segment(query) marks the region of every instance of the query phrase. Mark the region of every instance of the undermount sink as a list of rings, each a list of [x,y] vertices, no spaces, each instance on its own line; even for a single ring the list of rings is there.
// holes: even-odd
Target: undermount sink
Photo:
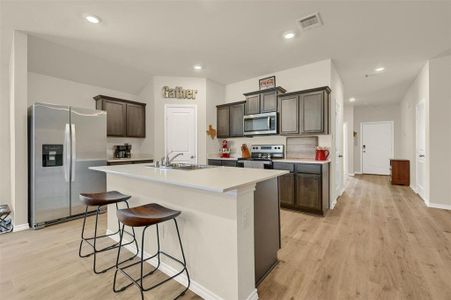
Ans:
[[[158,167],[154,165],[156,164],[147,165],[147,167],[156,168],[160,169],[161,170],[169,169],[184,170],[195,170],[200,169],[211,168],[215,166],[203,165],[194,165],[190,164],[174,163],[175,164],[171,164],[168,166],[160,166]]]

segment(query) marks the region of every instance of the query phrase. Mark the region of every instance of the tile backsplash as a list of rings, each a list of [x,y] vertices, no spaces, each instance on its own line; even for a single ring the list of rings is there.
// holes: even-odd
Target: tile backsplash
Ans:
[[[318,137],[314,136],[315,137],[291,137],[287,138],[286,151],[286,157],[289,158],[310,159],[315,157],[315,151],[318,144]]]

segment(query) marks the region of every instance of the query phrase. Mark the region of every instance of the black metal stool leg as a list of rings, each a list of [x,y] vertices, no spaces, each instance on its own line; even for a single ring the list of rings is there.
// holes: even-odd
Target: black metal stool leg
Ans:
[[[122,225],[122,226],[119,244],[117,257],[116,260],[114,277],[113,286],[113,291],[117,293],[118,292],[125,290],[126,287],[119,289],[121,290],[116,290],[116,281],[118,270],[120,254],[120,252],[122,244],[123,233],[125,225]]]
[[[85,241],[84,233],[85,229],[86,221],[87,216],[88,206],[86,206],[84,217],[82,229],[81,235],[81,239],[79,249],[79,257],[84,258],[89,256],[93,253],[87,255],[83,255],[81,254],[83,242]]]
[[[100,272],[96,270],[96,259],[97,253],[98,251],[96,247],[97,237],[98,222],[98,218],[100,207],[99,205],[96,210],[95,228],[94,231],[94,243],[93,247],[94,249],[93,256],[94,254],[93,270],[95,274],[100,274],[106,272],[107,270],[100,271]]]
[[[175,225],[179,242],[181,252],[183,260],[184,271],[186,272],[187,278],[187,282],[188,280],[187,286],[184,291],[175,298],[176,299],[177,299],[186,293],[190,286],[190,278],[188,270],[186,264],[186,260],[185,256],[181,239],[179,231],[178,224],[176,218],[172,219],[174,220]]]
[[[184,295],[188,290],[190,286],[190,278],[188,270],[186,264],[186,259],[183,247],[177,222],[174,217],[174,223],[176,228],[180,249],[182,256],[182,261],[160,250],[159,228],[157,223],[156,225],[157,245],[157,253],[145,259],[144,258],[144,253],[145,233],[147,229],[150,225],[144,227],[142,233],[141,250],[140,261],[126,265],[121,267],[117,262],[116,265],[116,270],[114,278],[113,291],[116,292],[120,292],[126,289],[132,285],[136,285],[139,289],[141,294],[141,299],[144,300],[144,292],[151,290],[163,284],[176,277],[186,271],[187,279],[187,285],[185,288],[175,299],[177,299]],[[178,263],[183,266],[182,270],[178,272],[174,275],[159,282],[145,289],[143,282],[144,278],[154,273],[159,268],[161,260],[161,254],[165,255]],[[116,279],[118,270],[119,271],[128,278],[130,279],[131,283],[125,286],[120,289],[116,289]],[[144,274],[144,262],[145,262],[155,257],[157,257],[158,262],[156,267],[153,270],[146,274]],[[132,278],[125,270],[126,269],[137,265],[138,263],[140,266],[140,277],[137,279]],[[124,225],[121,227],[124,228]]]
[[[100,236],[97,234],[98,228],[98,220],[100,212],[102,205],[98,205],[96,210],[94,230],[94,237],[85,237],[86,220],[88,215],[88,206],[86,206],[85,214],[83,222],[80,245],[79,250],[79,255],[82,259],[93,255],[93,270],[95,274],[99,274],[104,273],[109,270],[114,268],[116,266],[114,264],[111,266],[102,270],[97,270],[97,254],[101,252],[112,250],[116,248],[126,246],[135,243],[136,247],[136,253],[131,257],[119,263],[120,264],[127,261],[134,259],[138,255],[139,251],[135,233],[134,228],[132,228],[132,235],[124,230],[121,231],[121,225],[118,220],[118,230],[113,233],[101,235]],[[116,243],[98,250],[97,246],[97,239],[113,236],[113,235],[119,234],[119,236],[121,243]],[[93,250],[92,252],[82,256],[82,247],[84,242],[91,246]],[[121,245],[123,236],[124,233],[131,235],[133,239],[129,242],[127,242]],[[115,203],[117,211],[119,209],[118,204],[119,203]],[[127,201],[124,201],[128,207],[129,209],[129,205]],[[93,240],[93,243],[89,242]]]

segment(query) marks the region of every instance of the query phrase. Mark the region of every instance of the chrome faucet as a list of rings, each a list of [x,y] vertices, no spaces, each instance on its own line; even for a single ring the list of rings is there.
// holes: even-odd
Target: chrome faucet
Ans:
[[[184,154],[185,153],[181,153],[183,152],[178,153],[171,158],[169,158],[169,155],[173,153],[173,151],[170,151],[167,155],[161,158],[161,166],[167,167],[171,165],[172,161],[178,157]]]

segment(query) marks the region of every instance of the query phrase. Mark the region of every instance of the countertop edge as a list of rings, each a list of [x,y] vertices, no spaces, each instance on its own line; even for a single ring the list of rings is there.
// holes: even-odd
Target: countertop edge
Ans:
[[[138,179],[167,184],[177,186],[196,189],[210,192],[214,192],[223,193],[231,191],[236,190],[240,187],[265,181],[289,173],[288,171],[280,170],[274,170],[282,173],[279,175],[272,174],[261,178],[256,181],[252,181],[243,183],[238,185],[234,185],[226,188],[210,188],[203,185],[187,184],[173,181],[165,179],[165,180],[157,178],[150,178],[146,176],[137,175],[125,172],[104,169],[105,165],[100,167],[89,167],[89,169],[102,172],[109,174],[118,175]],[[220,168],[234,168],[236,167],[226,167]]]

